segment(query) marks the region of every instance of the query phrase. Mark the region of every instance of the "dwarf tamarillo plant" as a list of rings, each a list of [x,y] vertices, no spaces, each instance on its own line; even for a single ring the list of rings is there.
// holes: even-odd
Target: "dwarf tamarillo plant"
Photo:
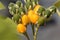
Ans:
[[[17,31],[20,33],[24,34],[27,38],[29,40],[30,40],[30,39],[26,31],[27,29],[27,25],[31,24],[32,25],[31,29],[32,27],[33,36],[34,40],[37,40],[37,34],[39,27],[43,24],[45,23],[43,22],[46,22],[50,20],[51,15],[55,14],[53,13],[58,13],[58,15],[60,15],[59,13],[60,13],[58,9],[59,5],[59,3],[60,1],[59,1],[55,3],[53,3],[55,4],[51,6],[47,8],[46,8],[41,5],[39,5],[38,1],[40,0],[24,0],[24,5],[22,1],[20,1],[22,0],[18,1],[15,3],[10,3],[8,7],[9,9],[10,14],[13,15],[12,18],[12,19],[17,25]],[[56,6],[57,4],[58,2],[58,6]],[[36,24],[37,27],[35,27]]]

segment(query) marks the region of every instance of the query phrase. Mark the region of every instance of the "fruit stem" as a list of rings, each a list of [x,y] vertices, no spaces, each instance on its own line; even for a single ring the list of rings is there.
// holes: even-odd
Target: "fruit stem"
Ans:
[[[24,34],[27,38],[29,40],[31,39],[29,37],[26,31]]]
[[[39,25],[38,23],[37,26],[35,30],[34,36],[34,40],[37,40],[37,33],[40,26]]]
[[[32,25],[32,29],[33,35],[34,37],[34,24],[30,24]]]
[[[18,9],[16,9],[16,14],[18,14]]]
[[[27,9],[25,4],[24,9],[25,9],[25,13],[27,13]]]

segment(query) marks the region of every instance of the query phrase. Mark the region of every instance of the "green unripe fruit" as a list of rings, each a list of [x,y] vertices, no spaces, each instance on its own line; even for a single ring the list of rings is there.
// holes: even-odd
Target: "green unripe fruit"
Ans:
[[[13,5],[13,7],[10,8],[12,9],[9,9],[10,14],[12,15],[16,14],[16,9]]]
[[[29,7],[31,4],[31,2],[27,2],[26,5],[25,5],[28,10],[29,8]]]
[[[38,13],[41,15],[43,15],[43,11],[45,11],[45,8],[41,7],[40,9],[39,7]]]
[[[55,13],[56,12],[56,8],[57,7],[53,6],[49,9],[52,9],[52,12]]]
[[[16,10],[15,6],[14,8],[14,3],[10,3],[8,7],[9,9],[10,14],[13,15],[15,14]]]
[[[37,3],[38,5],[38,1],[40,0],[34,0],[36,5]]]
[[[21,4],[21,1],[17,1],[16,3],[20,8]]]
[[[12,18],[14,21],[18,22],[20,18],[20,15],[18,14],[14,14]]]
[[[42,25],[44,22],[45,21],[45,17],[39,17],[38,22],[39,25]]]
[[[13,11],[15,15],[16,12],[16,8],[14,7],[12,7],[12,11]]]
[[[20,7],[18,10],[18,14],[21,15],[23,11],[24,14],[25,11],[23,7]]]
[[[44,15],[46,15],[46,18],[49,18],[52,13],[48,10],[45,10]]]
[[[13,7],[14,5],[14,3],[10,3],[8,7]]]
[[[22,10],[23,12],[22,8],[18,8],[20,9],[18,11],[19,15],[21,15]]]

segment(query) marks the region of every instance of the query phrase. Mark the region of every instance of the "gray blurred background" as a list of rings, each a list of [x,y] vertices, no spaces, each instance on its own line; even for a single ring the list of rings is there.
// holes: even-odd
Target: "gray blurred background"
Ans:
[[[55,13],[54,15],[53,13],[52,20],[51,21],[47,23],[46,27],[42,27],[42,25],[38,32],[37,36],[38,36],[37,40],[60,40],[60,17]],[[12,2],[16,2],[16,0],[0,0],[4,5],[5,5],[6,9],[1,11],[0,9],[0,15],[2,15],[6,16],[11,17],[11,16],[8,11],[8,7],[7,9],[9,3]],[[58,0],[40,0],[39,3],[41,5],[47,8],[48,7],[52,5],[53,3],[57,1]],[[28,27],[27,31],[31,40],[33,40],[33,37],[31,27]],[[25,37],[21,36],[22,40],[27,40]],[[30,24],[29,26],[31,26]]]

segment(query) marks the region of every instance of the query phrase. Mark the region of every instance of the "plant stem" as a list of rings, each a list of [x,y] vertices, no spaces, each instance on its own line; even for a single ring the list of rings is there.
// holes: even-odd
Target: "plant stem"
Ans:
[[[35,40],[37,40],[37,33],[39,28],[39,24],[37,24],[37,26],[35,30],[34,39]]]
[[[27,38],[29,40],[31,39],[29,37],[26,31],[24,34]]]
[[[34,35],[34,24],[31,23],[32,27],[33,37]]]

